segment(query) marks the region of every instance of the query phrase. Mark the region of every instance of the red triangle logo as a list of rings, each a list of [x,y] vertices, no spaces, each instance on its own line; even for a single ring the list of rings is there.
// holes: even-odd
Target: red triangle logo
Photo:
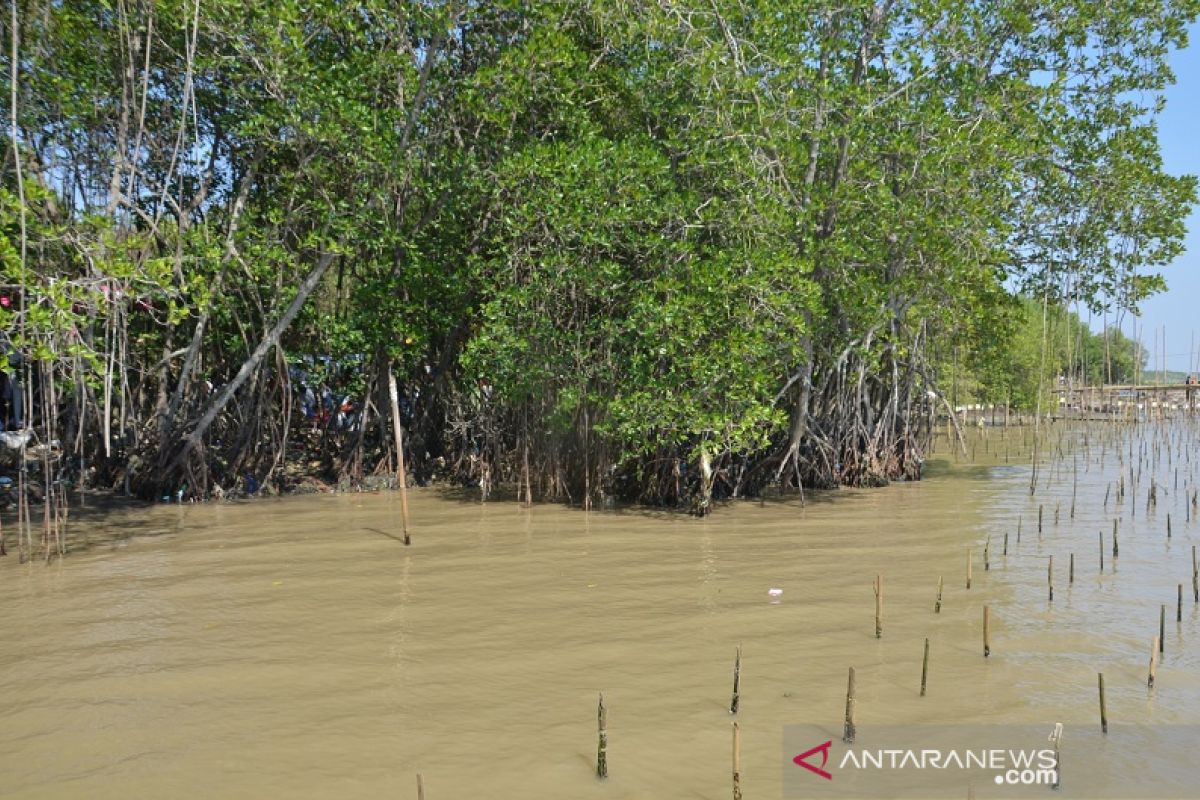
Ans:
[[[793,758],[794,763],[828,780],[832,780],[832,774],[823,769],[828,762],[829,752],[833,740],[829,740]],[[807,762],[806,759],[820,751],[822,759],[820,768]]]

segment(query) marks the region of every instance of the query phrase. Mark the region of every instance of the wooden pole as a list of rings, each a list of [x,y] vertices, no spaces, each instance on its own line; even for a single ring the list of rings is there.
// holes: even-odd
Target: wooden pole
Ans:
[[[984,557],[984,563],[985,571],[990,571],[990,534],[985,542]]]
[[[597,715],[598,723],[598,741],[597,762],[596,771],[598,778],[603,779],[608,777],[607,750],[606,710],[603,700],[603,694],[600,693],[599,698]]]
[[[856,689],[854,668],[850,667],[849,672],[845,714],[844,723],[844,730],[843,741],[848,744],[853,744],[855,740],[855,736],[856,732],[854,720],[855,710],[855,689]]]
[[[732,774],[733,800],[742,800],[742,793],[740,785],[740,724],[735,720],[732,724]]]
[[[1044,506],[1040,504],[1038,512],[1038,529],[1039,535],[1043,530],[1043,518]]]
[[[1159,644],[1159,639],[1156,635],[1152,641],[1152,646],[1148,672],[1148,680],[1147,682],[1148,688],[1153,688],[1155,683]]]
[[[1100,572],[1103,573],[1104,565],[1104,549],[1103,536],[1102,531],[1099,534],[1099,546],[1100,544],[1099,552],[1100,568]]]
[[[1071,552],[1069,560],[1069,585],[1073,585],[1074,573],[1074,554]]]
[[[991,652],[990,643],[990,609],[986,604],[983,609],[983,649],[985,658],[989,657]]]
[[[740,701],[740,660],[741,648],[739,644],[736,650],[735,657],[735,665],[733,683],[733,689],[730,709],[730,713],[737,715]]]
[[[939,576],[937,592],[937,596],[934,609],[935,613],[940,613],[942,601],[943,583],[943,577]]]
[[[1178,584],[1177,607],[1177,622],[1182,622],[1182,609],[1183,583]]]
[[[1054,730],[1049,739],[1054,743],[1054,782],[1051,788],[1057,790],[1061,787],[1061,752],[1060,752],[1063,727],[1062,723],[1056,723]]]
[[[1004,535],[1003,554],[1006,558],[1008,550],[1009,535],[1007,530]]]
[[[924,697],[926,694],[927,678],[930,648],[929,639],[925,637],[921,684],[920,696]]]
[[[407,491],[407,482],[403,443],[403,433],[398,402],[398,394],[393,365],[390,361],[388,367],[388,387],[395,445],[397,453],[397,468],[396,479],[400,492],[403,542],[406,546],[411,544],[409,529],[409,517]]]
[[[1053,555],[1050,555],[1049,558],[1047,578],[1048,576],[1048,582],[1049,600],[1053,602]]]
[[[966,588],[971,590],[972,578],[972,553],[969,548],[967,555],[966,576]]]
[[[1165,639],[1165,604],[1160,606],[1160,620],[1159,643],[1159,653],[1164,655]]]
[[[875,632],[876,638],[881,638],[882,630],[883,587],[882,574],[877,574],[874,587],[875,601]]]
[[[1099,698],[1102,733],[1106,734],[1108,725],[1106,711],[1104,680],[1102,673],[1098,673]]]
[[[1200,571],[1198,571],[1197,558],[1197,548],[1194,544],[1192,547],[1192,563],[1193,567],[1192,580],[1194,598],[1194,602],[1200,603]]]
[[[423,779],[421,773],[416,773],[417,791],[417,800],[424,800],[425,797],[423,783]]]

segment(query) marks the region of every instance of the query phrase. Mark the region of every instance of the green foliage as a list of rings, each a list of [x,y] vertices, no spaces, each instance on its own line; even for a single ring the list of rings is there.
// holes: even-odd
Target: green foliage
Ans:
[[[1140,357],[1118,331],[1097,339],[1066,306],[1125,314],[1166,285],[1158,272],[1179,255],[1196,181],[1164,172],[1155,127],[1171,49],[1182,47],[1200,6],[1187,2],[1075,3],[722,0],[660,4],[613,2],[392,3],[381,0],[114,4],[88,0],[45,4],[22,20],[17,129],[24,174],[26,258],[21,257],[16,176],[6,166],[0,196],[0,268],[27,300],[18,311],[0,309],[0,323],[38,359],[56,359],[61,378],[111,371],[115,351],[139,374],[142,417],[196,419],[206,402],[199,376],[221,383],[237,372],[325,253],[340,255],[278,345],[285,354],[358,358],[363,367],[339,389],[363,396],[387,363],[414,382],[438,367],[426,434],[501,460],[518,439],[550,442],[560,462],[595,443],[619,469],[663,459],[772,459],[784,444],[823,482],[887,479],[920,462],[912,431],[933,392],[1029,407],[1057,374],[1124,381]],[[259,431],[272,398],[237,405],[227,430]],[[279,392],[267,361],[256,390]]]

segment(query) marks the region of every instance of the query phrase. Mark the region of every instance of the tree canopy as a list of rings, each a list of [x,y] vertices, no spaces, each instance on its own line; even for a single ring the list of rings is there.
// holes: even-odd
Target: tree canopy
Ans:
[[[652,3],[272,0],[11,0],[3,80],[10,124],[0,190],[0,324],[21,361],[33,419],[108,485],[125,481],[149,496],[186,483],[199,495],[242,479],[285,486],[290,467],[315,455],[326,478],[354,480],[393,468],[386,375],[398,375],[416,473],[589,503],[601,494],[707,510],[712,497],[751,493],[766,485],[870,484],[919,475],[930,427],[960,363],[973,370],[980,397],[1030,406],[1031,323],[1045,306],[1125,313],[1166,285],[1158,272],[1180,254],[1196,181],[1164,171],[1155,128],[1172,49],[1184,48],[1198,2],[1027,2],[714,0]],[[1071,340],[1088,380],[1121,380],[1135,349],[1111,333],[1104,358],[1076,317]]]

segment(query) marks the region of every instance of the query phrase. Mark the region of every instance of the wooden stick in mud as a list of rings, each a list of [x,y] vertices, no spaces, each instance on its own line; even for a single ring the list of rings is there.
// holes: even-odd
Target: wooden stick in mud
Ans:
[[[986,604],[983,609],[983,649],[985,658],[989,657],[991,652],[990,643],[990,609]]]
[[[417,791],[417,800],[424,800],[425,795],[424,794],[423,779],[421,773],[416,773]]]
[[[1018,521],[1017,532],[1017,543],[1019,544],[1021,540],[1022,523],[1022,519],[1019,515]]]
[[[601,779],[606,779],[608,774],[607,755],[607,744],[606,711],[603,700],[603,694],[600,693],[599,698],[597,715],[598,723],[598,745],[596,771],[597,777]]]
[[[925,637],[921,684],[920,696],[924,697],[926,694],[927,676],[930,650],[929,639]]]
[[[855,704],[855,691],[856,685],[854,668],[850,666],[849,670],[848,685],[844,723],[844,727],[843,742],[850,744],[854,743],[856,731],[854,722]]]
[[[875,601],[875,632],[876,638],[881,638],[882,628],[883,583],[881,574],[877,574],[874,587]]]
[[[1182,607],[1183,585],[1182,583],[1178,584],[1177,607],[1177,622],[1182,622]]]
[[[1160,620],[1159,643],[1159,653],[1164,655],[1165,639],[1165,604],[1160,606]]]
[[[730,710],[730,714],[737,714],[740,701],[740,660],[741,648],[739,644],[736,650],[735,657],[735,665],[733,683],[733,689]]]
[[[395,447],[397,452],[397,469],[396,480],[400,490],[403,540],[404,545],[410,545],[408,501],[407,494],[407,482],[403,443],[403,433],[398,402],[398,394],[394,370],[389,362],[388,373],[388,387]]]
[[[1104,680],[1102,673],[1098,673],[1099,698],[1102,733],[1107,733],[1108,722],[1106,712]]]
[[[1048,578],[1049,601],[1053,601],[1053,555],[1050,555],[1049,558],[1047,578]]]
[[[1114,527],[1112,542],[1112,554],[1114,566],[1119,555],[1119,546],[1116,528]]]
[[[1038,512],[1038,529],[1039,535],[1043,530],[1043,518],[1044,506],[1040,504]]]
[[[1074,573],[1074,554],[1071,552],[1069,560],[1069,585],[1073,585]]]
[[[1148,680],[1147,682],[1148,688],[1153,688],[1155,683],[1159,644],[1159,639],[1156,635],[1152,641],[1152,646],[1148,672]]]
[[[990,571],[990,534],[985,542],[984,557],[984,563],[985,571]]]
[[[1103,574],[1104,564],[1104,548],[1103,535],[1102,530],[1099,534],[1099,542],[1100,546],[1099,551],[1099,559],[1100,563],[1099,570]]]
[[[1192,563],[1193,567],[1192,580],[1194,598],[1194,602],[1200,603],[1200,571],[1198,571],[1197,558],[1197,550],[1196,545],[1192,545]]]
[[[972,553],[969,548],[967,555],[966,578],[966,587],[969,591],[971,587],[972,581]]]
[[[1172,532],[1171,517],[1169,513],[1166,516],[1166,524],[1167,538],[1172,538]]]
[[[939,575],[937,594],[934,611],[939,614],[940,612],[942,602],[943,582],[943,577]]]
[[[734,721],[732,724],[732,776],[733,800],[742,800],[742,793],[740,785],[740,727],[738,722]]]
[[[1009,536],[1007,530],[1004,535],[1003,555],[1006,557],[1007,556]]]

